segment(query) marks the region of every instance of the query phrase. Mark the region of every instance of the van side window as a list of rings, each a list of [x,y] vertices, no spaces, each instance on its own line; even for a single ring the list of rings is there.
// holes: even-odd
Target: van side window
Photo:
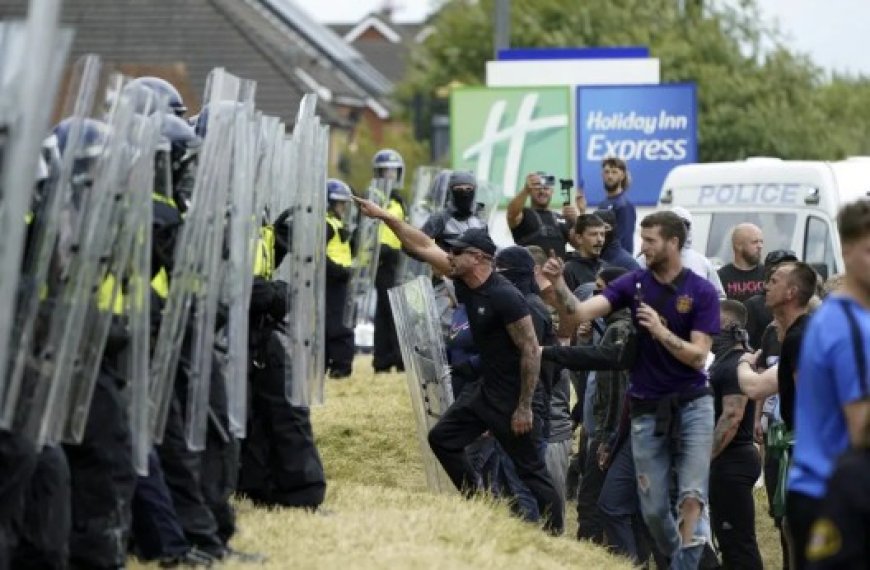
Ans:
[[[773,251],[779,249],[791,249],[796,226],[796,215],[788,213],[771,213],[763,212],[751,212],[729,213],[717,212],[712,215],[709,234],[706,244],[706,256],[723,264],[733,262],[733,252],[731,240],[731,232],[734,226],[743,223],[751,223],[762,229],[764,237],[764,252]]]
[[[811,215],[807,220],[806,230],[804,242],[804,261],[809,264],[824,264],[827,268],[827,277],[832,276],[835,272],[835,260],[831,238],[828,224],[822,219]]]

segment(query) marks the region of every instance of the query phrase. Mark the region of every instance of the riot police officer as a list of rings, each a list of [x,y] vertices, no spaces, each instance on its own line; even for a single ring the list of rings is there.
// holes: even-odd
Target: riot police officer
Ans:
[[[374,325],[374,337],[373,366],[375,373],[388,372],[393,366],[400,370],[404,369],[387,291],[395,285],[401,249],[401,243],[394,233],[383,223],[379,229],[380,252],[375,282],[377,297]],[[405,218],[405,206],[397,191],[403,187],[405,167],[402,156],[394,149],[383,149],[375,154],[373,161],[373,173],[376,180],[387,180],[391,191],[385,209],[391,214],[401,219]]]
[[[352,198],[351,190],[343,181],[335,179],[328,179],[327,184],[328,209],[326,217],[327,226],[326,231],[326,347],[325,364],[331,378],[345,378],[350,376],[354,350],[354,332],[343,324],[343,314],[349,279],[351,274],[350,267],[352,263],[350,235],[345,223]]]

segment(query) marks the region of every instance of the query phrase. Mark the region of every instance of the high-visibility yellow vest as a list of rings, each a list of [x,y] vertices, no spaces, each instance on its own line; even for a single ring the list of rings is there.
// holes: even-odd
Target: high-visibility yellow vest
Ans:
[[[379,230],[379,235],[380,243],[394,249],[401,249],[401,242],[392,230],[385,224],[381,222]],[[391,214],[400,219],[404,219],[405,215],[403,206],[399,201],[394,198],[391,198],[386,210]]]
[[[116,279],[114,275],[108,274],[101,283],[97,292],[97,306],[100,311],[104,311],[111,310],[114,314],[119,315],[124,314],[124,297],[123,292],[119,288],[117,296],[113,299],[112,297],[116,283]]]
[[[335,263],[344,267],[348,267],[352,265],[352,257],[350,244],[349,240],[342,241],[340,230],[344,229],[344,223],[330,212],[327,214],[326,221],[333,230],[333,237],[327,242],[326,253],[327,257]]]
[[[275,243],[275,233],[272,225],[261,227],[254,260],[254,275],[270,280],[275,268],[274,247]]]
[[[169,277],[164,267],[161,267],[158,273],[151,279],[151,287],[160,298],[167,299],[169,292]]]

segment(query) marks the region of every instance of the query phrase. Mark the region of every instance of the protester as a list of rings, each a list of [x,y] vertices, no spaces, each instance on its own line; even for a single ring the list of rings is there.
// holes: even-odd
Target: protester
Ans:
[[[566,245],[569,241],[569,232],[576,219],[578,211],[585,211],[585,200],[580,193],[576,199],[577,205],[564,205],[562,213],[553,212],[549,208],[553,194],[554,176],[549,176],[544,173],[531,173],[526,178],[523,188],[509,202],[506,213],[508,226],[516,244],[523,246],[536,245],[548,253],[551,249],[563,258],[566,254]],[[526,199],[530,199],[530,207],[526,207]]]
[[[496,247],[485,230],[469,228],[458,239],[448,242],[453,250],[448,255],[427,236],[370,201],[358,199],[362,214],[379,219],[395,232],[404,247],[438,271],[455,279],[457,299],[466,306],[475,346],[480,354],[483,370],[481,386],[471,397],[456,402],[429,432],[430,446],[456,487],[466,495],[475,492],[474,473],[468,463],[464,448],[489,429],[516,466],[519,477],[536,498],[546,530],[558,534],[563,531],[563,508],[537,443],[543,441],[543,418],[533,415],[532,408],[540,371],[540,358],[536,333],[526,300],[518,290],[492,268]]]
[[[844,285],[839,293],[829,298],[816,313],[807,326],[803,341],[797,375],[801,379],[794,410],[795,436],[794,459],[788,477],[787,522],[790,540],[793,570],[807,568],[807,552],[811,552],[816,560],[838,554],[829,542],[809,544],[810,528],[819,512],[838,457],[850,447],[866,447],[866,427],[870,409],[870,387],[866,356],[870,351],[870,267],[866,253],[870,243],[870,201],[864,199],[846,205],[838,212],[837,223],[845,269]]]
[[[711,337],[719,332],[718,296],[710,283],[682,266],[681,253],[686,237],[686,228],[682,220],[670,211],[647,215],[641,223],[642,249],[649,269],[632,272],[613,282],[603,293],[579,304],[562,279],[563,262],[552,256],[545,265],[545,274],[554,284],[560,305],[560,318],[576,324],[628,307],[639,327],[637,358],[631,370],[631,437],[642,511],[648,527],[658,546],[675,566],[696,567],[700,560],[706,540],[696,532],[702,510],[707,501],[707,485],[713,434],[713,403],[703,371],[712,342]],[[676,469],[679,522],[674,518],[669,489],[671,467]],[[673,455],[671,442],[680,445],[680,461]],[[673,410],[679,413],[680,422],[673,422]]]
[[[612,157],[608,157],[602,161],[602,180],[607,196],[598,206],[597,210],[608,210],[613,211],[616,221],[617,238],[622,248],[630,254],[634,252],[634,235],[636,223],[636,213],[634,205],[628,199],[626,194],[631,182],[627,166],[623,159]]]
[[[744,302],[750,297],[763,292],[764,278],[764,266],[760,263],[764,240],[762,230],[753,224],[745,223],[734,227],[732,231],[732,237],[733,261],[723,266],[717,271],[728,298]]]
[[[716,423],[714,430],[712,461],[710,472],[710,506],[712,527],[726,568],[759,569],[763,567],[755,532],[754,486],[761,472],[761,462],[753,440],[755,403],[741,392],[737,376],[739,357],[749,351],[748,336],[745,330],[746,308],[736,300],[725,300],[720,305],[721,332],[713,339],[714,361],[709,370],[710,382],[714,390]]]

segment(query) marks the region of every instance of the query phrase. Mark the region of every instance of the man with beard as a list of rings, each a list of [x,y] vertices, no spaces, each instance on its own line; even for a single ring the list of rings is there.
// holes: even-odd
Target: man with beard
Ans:
[[[543,438],[544,418],[532,413],[532,401],[537,387],[540,370],[539,344],[527,301],[515,286],[492,269],[496,246],[484,229],[468,229],[457,239],[448,241],[452,252],[446,253],[428,236],[370,201],[357,198],[362,214],[382,220],[397,236],[405,248],[440,272],[454,279],[457,298],[466,308],[475,348],[479,352],[482,371],[480,386],[453,404],[428,434],[430,446],[456,487],[464,494],[471,495],[475,490],[475,475],[464,449],[487,430],[493,435],[514,463],[520,478],[533,494],[544,519],[544,528],[555,535],[563,531],[563,506],[549,474],[539,444]]]
[[[692,241],[692,230],[693,218],[690,212],[682,207],[676,207],[671,210],[683,223],[686,230],[686,240],[682,247],[681,254],[681,260],[682,266],[690,270],[709,281],[715,288],[720,299],[724,299],[726,296],[718,275],[711,261],[703,255],[691,247]],[[639,265],[643,268],[646,267],[645,257],[641,254],[638,258]]]
[[[625,161],[614,157],[608,157],[602,163],[602,175],[604,187],[608,197],[598,205],[598,210],[612,210],[615,216],[617,231],[617,238],[623,248],[629,253],[633,253],[635,227],[636,223],[636,213],[634,205],[627,199],[626,193],[630,184],[630,179]]]
[[[728,298],[744,302],[752,296],[763,291],[764,281],[764,267],[761,263],[761,254],[764,243],[763,234],[760,228],[750,223],[736,225],[732,233],[733,262],[723,266],[717,271]]]
[[[605,223],[605,229],[604,244],[600,254],[601,258],[610,265],[620,267],[628,271],[631,271],[640,268],[639,264],[631,254],[622,247],[621,243],[616,237],[619,233],[619,228],[617,224],[616,217],[612,210],[597,210],[593,213]]]
[[[725,568],[762,569],[762,563],[755,532],[755,510],[753,494],[754,486],[761,472],[761,462],[753,440],[755,402],[747,398],[740,389],[737,375],[738,359],[749,351],[745,329],[746,309],[738,300],[724,300],[720,306],[721,332],[713,339],[714,362],[708,370],[715,397],[716,425],[714,429],[713,456],[710,473],[710,502],[712,527],[722,553]]]
[[[576,195],[576,206],[565,205],[561,214],[548,210],[553,193],[554,177],[541,173],[532,173],[527,176],[523,189],[512,198],[507,207],[507,222],[516,245],[527,246],[534,245],[540,247],[546,252],[553,251],[564,259],[566,252],[566,244],[569,240],[569,229],[575,222],[579,211],[585,211],[585,199],[581,192]],[[525,207],[527,197],[531,199],[531,207]]]
[[[593,214],[583,214],[578,217],[573,229],[570,234],[571,245],[575,248],[574,252],[568,253],[565,257],[564,279],[570,290],[574,291],[582,284],[594,282],[599,271],[607,265],[600,257],[604,242],[605,226],[604,222]]]
[[[643,517],[657,545],[676,568],[698,566],[706,539],[698,532],[702,509],[707,500],[707,487],[713,438],[714,408],[704,369],[714,335],[719,332],[719,305],[716,291],[708,281],[683,267],[680,255],[687,235],[683,221],[672,212],[663,211],[648,215],[641,223],[641,242],[648,269],[631,272],[613,282],[600,294],[580,304],[566,286],[562,274],[562,262],[553,256],[548,260],[544,273],[554,284],[559,303],[560,317],[572,325],[604,316],[615,310],[630,308],[637,330],[637,357],[630,371],[630,405],[632,450]],[[670,480],[675,472],[678,502],[674,510],[670,497]]]

